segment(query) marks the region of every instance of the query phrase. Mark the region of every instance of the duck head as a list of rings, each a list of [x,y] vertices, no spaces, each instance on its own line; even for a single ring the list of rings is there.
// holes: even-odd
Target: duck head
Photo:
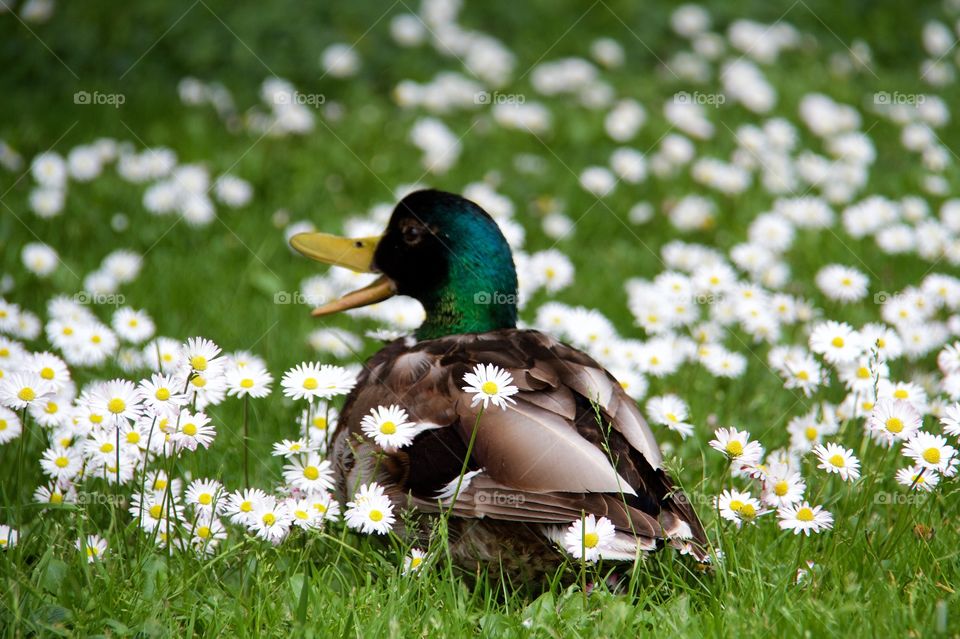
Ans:
[[[421,190],[408,195],[395,207],[385,232],[380,237],[346,238],[320,233],[301,233],[291,237],[291,245],[299,252],[312,259],[362,272],[381,273],[380,277],[368,286],[352,292],[313,311],[313,316],[323,316],[379,302],[396,294],[410,296],[420,301],[426,312],[426,320],[416,333],[419,338],[426,339],[455,334],[483,332],[517,326],[517,277],[510,247],[493,218],[478,205],[458,195],[434,190]]]

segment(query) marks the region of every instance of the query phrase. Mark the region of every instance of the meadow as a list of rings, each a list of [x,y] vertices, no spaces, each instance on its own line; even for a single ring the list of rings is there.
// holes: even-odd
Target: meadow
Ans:
[[[272,3],[256,6],[214,1],[113,3],[8,2],[0,16],[0,433],[0,626],[5,636],[839,636],[960,636],[960,519],[956,473],[960,414],[960,214],[956,121],[960,4],[840,2],[574,2]],[[520,320],[584,349],[615,375],[649,418],[670,469],[702,519],[712,546],[709,565],[665,548],[631,565],[566,559],[546,584],[465,575],[448,561],[442,521],[430,547],[412,548],[397,536],[362,533],[331,511],[296,523],[297,502],[326,496],[298,486],[287,467],[318,463],[345,392],[309,402],[290,397],[284,374],[305,361],[332,365],[350,379],[388,337],[416,329],[423,312],[408,298],[333,317],[312,318],[309,310],[367,280],[302,258],[288,247],[294,232],[313,229],[352,236],[376,234],[401,196],[427,186],[463,194],[488,210],[511,243],[520,279]],[[264,527],[237,510],[247,487],[261,488],[281,523]],[[177,417],[163,431],[158,386],[170,386]]]

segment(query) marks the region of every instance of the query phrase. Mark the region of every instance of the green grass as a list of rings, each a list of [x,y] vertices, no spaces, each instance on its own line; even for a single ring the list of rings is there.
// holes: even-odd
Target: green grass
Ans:
[[[529,251],[550,248],[533,203],[543,195],[559,199],[578,224],[576,233],[557,244],[577,265],[576,283],[556,299],[602,310],[625,336],[642,337],[626,308],[623,282],[630,277],[652,277],[663,268],[656,253],[679,234],[664,219],[631,228],[624,214],[637,200],[661,201],[704,190],[688,178],[623,186],[601,205],[578,186],[576,174],[587,165],[604,163],[616,145],[602,133],[603,115],[546,98],[555,118],[553,132],[539,139],[482,125],[470,130],[459,164],[445,177],[425,177],[406,135],[419,113],[398,110],[389,92],[404,77],[423,81],[454,64],[428,49],[400,50],[387,37],[388,16],[357,44],[365,69],[350,82],[320,77],[318,55],[330,42],[358,40],[389,5],[360,1],[340,7],[287,2],[250,6],[221,2],[173,5],[152,0],[140,3],[59,3],[51,23],[28,28],[0,14],[0,136],[28,158],[52,146],[61,151],[106,135],[144,146],[170,146],[184,162],[204,162],[214,173],[229,170],[254,184],[254,202],[201,230],[146,214],[140,202],[142,187],[127,184],[110,168],[92,184],[71,186],[64,215],[40,221],[26,207],[31,178],[0,172],[0,270],[17,278],[9,299],[40,313],[50,295],[75,292],[107,252],[123,246],[147,255],[141,278],[122,290],[128,305],[150,312],[162,336],[208,336],[227,350],[249,348],[266,357],[275,375],[312,355],[303,338],[320,325],[367,329],[344,318],[314,321],[303,306],[273,304],[275,292],[296,290],[316,265],[293,257],[271,219],[278,208],[336,233],[343,219],[393,199],[392,188],[417,179],[455,192],[495,171],[526,229]],[[835,531],[804,540],[781,532],[771,522],[741,531],[717,524],[708,499],[730,483],[720,456],[706,450],[713,423],[748,428],[770,449],[786,444],[785,423],[822,400],[840,401],[836,387],[810,400],[791,394],[765,365],[767,351],[740,334],[726,345],[747,354],[750,368],[741,380],[719,381],[697,366],[651,383],[650,395],[677,391],[689,402],[698,433],[686,442],[665,434],[674,447],[672,464],[727,559],[708,573],[670,552],[655,554],[635,567],[622,594],[579,592],[577,566],[561,566],[554,584],[506,584],[453,573],[438,541],[427,569],[415,579],[399,574],[404,548],[336,533],[291,539],[278,548],[234,534],[213,559],[163,555],[108,504],[25,513],[31,532],[19,549],[0,558],[0,627],[7,636],[86,635],[121,636],[585,636],[958,636],[960,540],[956,481],[919,503],[896,506],[873,503],[879,491],[898,493],[877,447],[863,454],[864,478],[855,490],[821,479],[815,486],[837,522]],[[630,63],[607,77],[620,94],[643,101],[650,119],[632,146],[647,152],[666,128],[660,106],[683,85],[660,73],[647,45],[663,59],[683,46],[667,29],[670,4],[600,3],[536,1],[471,3],[460,22],[499,37],[517,53],[517,77],[538,59],[585,54],[592,38],[608,34],[624,43]],[[776,112],[796,121],[796,103],[805,92],[821,91],[862,108],[875,90],[922,91],[916,80],[922,22],[941,13],[939,6],[809,3],[794,5],[784,19],[816,36],[816,43],[764,70],[780,94]],[[346,117],[302,138],[275,139],[229,133],[211,109],[181,106],[175,84],[187,74],[229,86],[241,111],[257,103],[258,84],[273,72],[346,107]],[[843,308],[824,300],[811,282],[814,271],[830,261],[851,264],[871,274],[871,293],[916,284],[931,266],[915,257],[885,257],[870,240],[856,241],[842,235],[802,233],[787,257],[795,275],[787,291],[813,299],[829,316],[858,324],[878,318],[875,304]],[[240,404],[233,400],[214,410],[220,434],[210,452],[186,457],[179,470],[223,479],[231,490],[241,484]],[[269,455],[271,442],[294,433],[297,408],[275,395],[253,405],[253,484],[267,486],[280,480],[280,462]],[[881,121],[871,131],[879,156],[866,191],[894,197],[919,192],[921,169],[899,146],[894,125]],[[734,199],[717,198],[721,213],[717,230],[683,238],[727,249],[744,239],[746,225],[774,199],[757,187]],[[24,485],[13,488],[17,445],[0,447],[4,524],[41,479],[36,461],[43,445],[28,440]],[[857,37],[874,47],[874,72],[837,83],[827,72],[827,58]],[[65,265],[48,282],[29,277],[18,263],[21,245],[39,238],[57,249]],[[715,22],[722,25],[741,15],[772,23],[787,10],[767,2],[712,2]],[[734,145],[729,129],[757,119],[740,107],[714,113],[718,137],[698,149],[725,158]],[[111,531],[111,554],[106,562],[88,565],[72,547],[78,533]],[[77,90],[124,93],[127,102],[119,109],[74,105]],[[512,167],[518,153],[541,155],[548,168],[541,176],[519,175]],[[934,367],[929,360],[892,366],[891,378],[905,379]],[[469,130],[475,114],[457,113],[443,118],[457,136]],[[798,562],[811,558],[818,566],[799,587],[794,578]],[[116,233],[108,222],[117,211],[129,215],[131,229]],[[939,133],[947,145],[956,146],[958,127],[953,122]],[[858,446],[859,424],[850,425],[842,441]],[[527,76],[506,89],[534,95]],[[916,523],[935,529],[929,540],[913,534]],[[370,340],[351,362],[370,355],[377,348]],[[956,105],[957,89],[948,86],[942,97]],[[524,316],[547,298],[540,293]],[[807,133],[801,144],[818,148]],[[955,166],[946,175],[957,186]],[[602,565],[594,580],[614,567]]]

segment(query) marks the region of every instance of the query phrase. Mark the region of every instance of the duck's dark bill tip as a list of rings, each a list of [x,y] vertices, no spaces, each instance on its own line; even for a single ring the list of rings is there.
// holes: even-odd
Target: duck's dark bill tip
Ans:
[[[385,276],[381,276],[369,285],[361,289],[349,293],[340,298],[315,309],[310,313],[314,317],[322,317],[340,312],[373,304],[387,299],[396,294],[396,287],[393,281]]]

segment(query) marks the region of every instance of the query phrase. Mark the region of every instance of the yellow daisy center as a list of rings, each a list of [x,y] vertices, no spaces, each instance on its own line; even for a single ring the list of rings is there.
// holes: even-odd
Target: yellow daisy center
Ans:
[[[196,531],[197,536],[202,539],[206,539],[210,537],[211,531],[208,526],[199,526]]]
[[[252,511],[253,505],[250,500],[244,500],[240,505],[239,510],[242,512],[248,513]]]
[[[797,373],[797,378],[803,381],[808,381],[810,378],[808,371],[802,370]]]
[[[126,408],[126,404],[122,399],[118,398],[112,398],[108,403],[107,407],[110,412],[114,414],[119,414],[123,412]]]
[[[102,415],[96,414],[91,414],[89,417],[89,421],[94,424],[98,424],[102,423],[103,419]]]
[[[381,425],[380,430],[381,434],[390,435],[395,434],[397,430],[396,424],[391,421],[386,421]]]
[[[927,448],[923,453],[923,459],[927,462],[931,464],[939,464],[941,460],[941,454],[940,449],[935,447]]]
[[[384,517],[383,513],[380,510],[374,509],[369,512],[369,517],[372,521],[377,522],[381,521]]]
[[[796,516],[797,520],[804,522],[809,522],[814,520],[814,514],[811,508],[805,507],[801,507],[798,511]]]
[[[777,496],[781,497],[785,496],[788,492],[789,486],[788,482],[784,480],[780,480],[774,484],[774,492]]]
[[[306,520],[310,517],[306,510],[298,509],[294,511],[294,513],[295,517],[301,520]]]
[[[756,515],[756,511],[753,505],[745,502],[738,512],[741,517],[745,519],[753,519]]]
[[[885,423],[887,430],[892,433],[899,433],[903,431],[904,426],[903,422],[900,418],[896,417],[890,417]]]
[[[599,535],[595,532],[590,532],[585,534],[583,538],[584,546],[587,548],[595,548],[599,543]]]
[[[195,436],[198,430],[197,427],[194,423],[186,423],[182,428],[182,432],[189,436]]]
[[[191,367],[197,371],[205,371],[207,368],[207,362],[206,358],[200,355],[196,355],[190,358]]]
[[[51,415],[56,414],[59,410],[58,404],[54,402],[48,402],[45,408],[45,412]]]
[[[303,473],[304,477],[312,481],[318,479],[319,475],[319,469],[315,466],[308,466],[304,468]]]
[[[327,428],[328,424],[326,417],[314,417],[313,420],[313,427],[321,430],[325,430]]]
[[[834,454],[827,460],[831,465],[842,469],[845,465],[845,461],[843,456],[839,454]]]
[[[414,569],[418,568],[422,563],[423,559],[419,557],[412,557],[410,562],[410,566],[413,570]]]
[[[149,508],[149,512],[150,516],[154,519],[160,519],[162,512],[162,507],[158,504],[154,504]]]
[[[202,493],[198,498],[198,502],[202,505],[210,505],[212,502],[212,496],[208,493]]]
[[[49,502],[53,504],[61,504],[63,501],[63,494],[58,492],[54,492],[50,494]]]
[[[6,420],[0,419],[0,432],[4,431],[6,430],[8,426],[8,422]]]
[[[243,388],[248,389],[253,387],[254,386],[254,382],[253,380],[249,378],[245,378],[240,381],[240,386]]]
[[[805,429],[805,436],[808,441],[813,441],[817,439],[818,435],[818,431],[815,427],[809,426]]]
[[[725,451],[732,456],[740,456],[743,452],[743,444],[738,440],[731,440],[726,444]]]
[[[742,501],[734,499],[730,501],[729,506],[730,509],[735,512],[739,512],[743,508],[744,504]]]
[[[837,348],[842,348],[845,344],[845,342],[843,338],[839,336],[833,338],[831,342],[832,345]]]
[[[909,394],[907,390],[903,389],[896,389],[893,394],[894,398],[903,400],[908,398]]]
[[[311,377],[307,378],[303,381],[303,388],[307,390],[314,390],[318,388],[318,382],[315,378]]]
[[[870,372],[868,368],[864,366],[860,366],[858,369],[856,374],[858,378],[863,379],[870,379]]]
[[[158,478],[154,483],[154,488],[157,490],[163,490],[165,489],[167,485],[167,481],[164,479]]]
[[[171,394],[168,388],[158,388],[155,393],[155,398],[160,401],[166,401],[170,398]]]
[[[193,378],[191,382],[194,386],[198,388],[202,388],[206,386],[207,380],[202,376],[198,375]]]
[[[138,444],[141,438],[139,432],[135,431],[130,431],[126,436],[127,443],[132,444]]]
[[[272,513],[265,513],[262,518],[263,523],[268,526],[272,526],[276,521],[276,516]]]
[[[41,377],[46,380],[53,380],[55,376],[55,373],[53,369],[49,367],[44,367],[40,372]]]
[[[105,442],[100,446],[99,450],[103,453],[108,453],[113,452],[114,448],[113,444],[109,442]]]
[[[17,396],[21,401],[28,402],[34,401],[36,398],[36,392],[32,388],[28,387],[22,387],[17,394]]]
[[[487,381],[482,384],[481,388],[482,392],[488,395],[493,395],[497,393],[499,389],[496,383],[492,381]]]
[[[327,509],[326,505],[321,502],[319,502],[314,504],[314,508],[321,514],[326,513],[328,509]]]

